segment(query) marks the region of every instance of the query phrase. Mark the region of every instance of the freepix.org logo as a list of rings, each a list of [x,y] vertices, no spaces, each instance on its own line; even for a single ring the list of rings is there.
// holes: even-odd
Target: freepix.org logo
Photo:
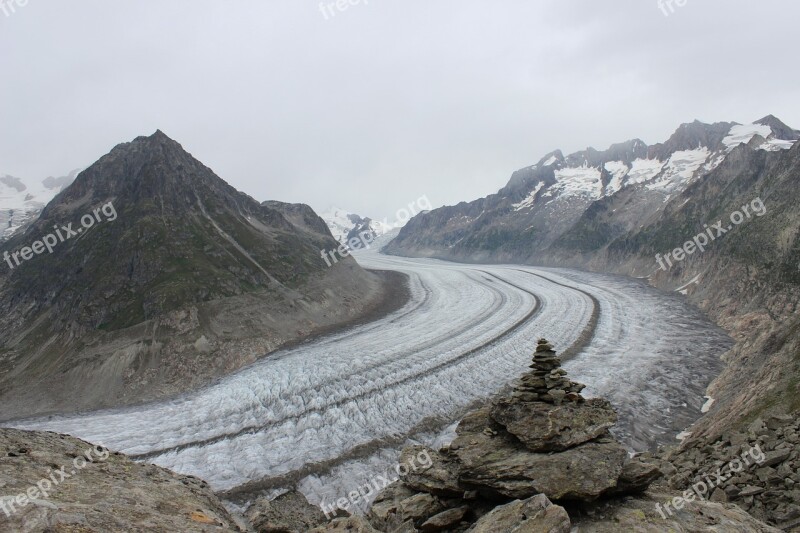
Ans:
[[[28,4],[29,0],[0,0],[0,9],[6,17],[9,17],[16,13],[17,8],[25,7]]]
[[[81,227],[73,228],[73,223],[53,226],[54,232],[47,235],[27,246],[13,252],[5,251],[3,257],[11,270],[15,269],[22,264],[20,260],[27,261],[47,250],[51,255],[57,245],[81,234],[95,225],[104,221],[101,217],[101,212],[105,217],[105,221],[110,222],[116,220],[117,212],[111,201],[94,210],[91,214],[84,215],[80,220]]]

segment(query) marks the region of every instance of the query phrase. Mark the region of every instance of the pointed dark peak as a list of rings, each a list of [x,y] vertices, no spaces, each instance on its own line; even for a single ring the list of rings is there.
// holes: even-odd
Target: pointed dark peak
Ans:
[[[162,130],[158,129],[151,136],[140,136],[134,139],[133,143],[145,143],[153,145],[169,146],[182,149],[182,146],[176,141],[165,134]]]
[[[122,204],[143,205],[148,209],[169,210],[176,214],[193,212],[203,202],[235,206],[236,212],[252,212],[262,209],[258,203],[246,195],[237,191],[189,153],[177,142],[159,130],[149,136],[139,136],[132,141],[115,146],[111,151],[78,175],[74,182],[57,198],[62,205],[83,208],[85,203],[96,203],[116,199]],[[55,205],[49,205],[42,214],[47,216]]]
[[[800,131],[793,129],[772,114],[771,114],[753,123],[770,127],[776,138],[784,140],[796,140],[800,139]]]

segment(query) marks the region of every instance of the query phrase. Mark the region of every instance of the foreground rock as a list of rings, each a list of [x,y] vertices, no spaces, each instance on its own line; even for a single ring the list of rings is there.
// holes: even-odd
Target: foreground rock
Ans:
[[[334,533],[338,532],[345,533],[380,533],[370,525],[364,518],[353,516],[345,518],[337,518],[322,526],[310,530],[309,533]]]
[[[310,504],[301,493],[290,492],[270,501],[264,498],[258,499],[248,510],[246,514],[247,520],[257,533],[304,533],[310,529],[325,524],[326,520],[325,516],[319,507]]]
[[[590,501],[615,488],[628,455],[625,449],[617,442],[607,437],[584,443],[564,452],[550,454],[530,452],[518,441],[490,418],[488,407],[467,415],[457,429],[458,436],[451,445],[451,451],[458,457],[459,469],[459,479],[463,487],[477,490],[484,493],[512,498],[527,498],[541,493],[554,500],[568,499]]]
[[[159,532],[165,531],[200,532],[241,531],[235,522],[205,482],[194,477],[179,475],[157,466],[136,463],[121,454],[115,454],[75,438],[56,434],[0,429],[0,532],[62,532],[103,533],[113,531]]]
[[[524,501],[517,501],[498,507],[482,518],[470,529],[468,533],[494,533],[501,531],[512,533],[570,533],[571,527],[571,521],[565,509],[551,503],[544,495],[539,495]]]

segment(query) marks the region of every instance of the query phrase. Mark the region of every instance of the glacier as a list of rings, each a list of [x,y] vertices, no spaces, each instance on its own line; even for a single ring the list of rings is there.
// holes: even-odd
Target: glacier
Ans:
[[[507,386],[526,370],[538,337],[546,337],[569,356],[564,365],[574,379],[588,384],[585,395],[607,397],[621,413],[615,432],[631,450],[642,450],[670,441],[700,416],[707,384],[721,369],[719,356],[732,345],[727,335],[678,295],[655,290],[641,280],[569,270],[511,265],[469,265],[382,255],[373,249],[354,254],[365,268],[400,271],[408,275],[411,298],[403,308],[378,320],[278,351],[204,389],[164,402],[94,413],[15,422],[17,428],[67,433],[156,464],[207,480],[215,491],[235,495],[276,490],[296,484],[316,504],[355,488],[361,479],[381,473],[397,459],[401,446],[410,442],[441,444],[451,436],[455,421],[469,409]]]

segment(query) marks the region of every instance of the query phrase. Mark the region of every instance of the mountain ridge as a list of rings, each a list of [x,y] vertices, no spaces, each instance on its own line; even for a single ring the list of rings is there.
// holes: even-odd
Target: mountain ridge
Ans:
[[[555,170],[541,168],[550,158],[522,171],[539,180],[512,179],[513,185],[485,198],[415,216],[386,249],[388,253],[470,262],[519,263],[617,273],[646,279],[655,287],[683,293],[733,336],[737,345],[724,356],[726,367],[707,392],[715,401],[707,414],[691,431],[694,439],[712,439],[731,429],[742,429],[759,417],[796,412],[800,363],[795,356],[800,338],[796,314],[800,293],[800,215],[797,183],[800,178],[800,144],[795,131],[771,115],[752,124],[721,123],[703,126],[697,122],[682,126],[664,145],[682,149],[703,137],[708,144],[692,150],[678,150],[651,168],[640,162],[644,175],[637,175],[635,162],[617,166],[604,164],[602,169],[571,168],[574,174],[593,172],[596,191],[610,183],[601,170],[607,170],[623,186],[611,194],[552,194]],[[664,271],[656,259],[677,250],[719,221],[723,232],[702,251],[685,252]],[[763,202],[765,216],[745,216],[743,208],[751,209],[756,201]],[[738,224],[730,218],[737,212],[742,216]]]

